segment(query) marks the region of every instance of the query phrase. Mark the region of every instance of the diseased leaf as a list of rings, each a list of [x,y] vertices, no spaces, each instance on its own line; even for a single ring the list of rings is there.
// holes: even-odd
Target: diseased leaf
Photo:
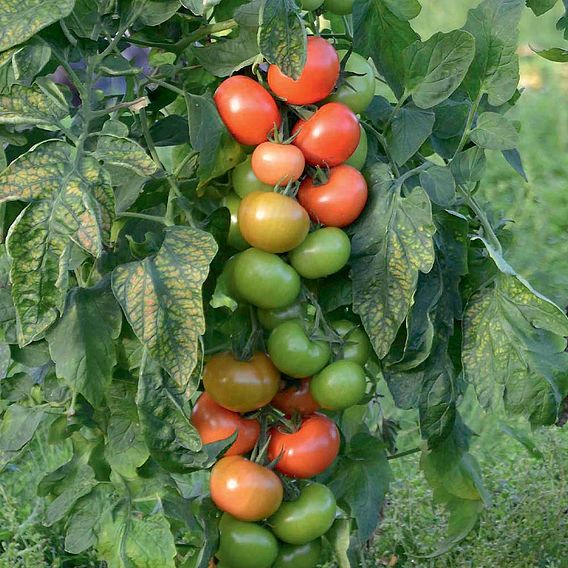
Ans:
[[[190,379],[198,358],[200,337],[205,331],[201,288],[209,272],[209,265],[217,251],[216,241],[209,233],[188,227],[177,226],[165,228],[165,238],[158,254],[138,262],[134,262],[117,267],[112,274],[112,289],[134,331],[149,352],[172,377],[181,389],[194,389],[196,385],[190,385]]]
[[[158,167],[152,159],[139,144],[128,138],[105,134],[97,137],[97,145],[94,155],[97,159],[103,161],[104,165],[107,165],[126,169],[139,175],[148,176],[152,175]]]
[[[398,165],[402,165],[408,161],[420,148],[430,135],[432,131],[435,119],[435,114],[431,111],[423,110],[412,105],[403,106],[392,121],[390,129],[387,133],[387,140],[392,157]]]
[[[0,124],[29,125],[39,126],[44,125],[57,125],[69,112],[67,103],[63,95],[53,84],[48,94],[38,87],[28,87],[14,84],[9,94],[0,96]]]
[[[51,56],[51,49],[46,42],[37,37],[30,40],[20,49],[15,52],[12,58],[14,77],[18,83],[28,86],[30,86],[35,78],[43,69],[49,61]]]
[[[473,142],[479,146],[489,149],[496,150],[510,150],[516,148],[519,142],[518,133],[514,126],[507,118],[500,114],[491,112],[485,112],[479,116],[476,127],[471,133],[470,137]]]

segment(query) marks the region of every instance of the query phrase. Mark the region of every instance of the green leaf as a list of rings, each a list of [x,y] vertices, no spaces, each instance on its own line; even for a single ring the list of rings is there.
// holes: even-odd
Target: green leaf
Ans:
[[[403,56],[406,68],[405,81],[405,90],[407,94],[412,96],[414,103],[420,108],[427,109],[435,106],[447,99],[461,84],[467,72],[475,54],[475,41],[472,35],[460,30],[455,30],[445,34],[440,32],[432,36],[425,42],[415,42],[404,51]]]
[[[484,174],[486,166],[485,150],[479,146],[475,146],[459,153],[452,159],[450,166],[451,171],[455,179],[456,184],[461,185],[470,184],[481,180]]]
[[[455,199],[455,190],[456,186],[454,178],[451,171],[448,167],[438,166],[435,165],[420,173],[420,183],[428,195],[432,202],[442,207],[448,207],[452,205]]]
[[[165,238],[158,254],[138,262],[134,262],[117,267],[112,274],[112,288],[132,328],[151,356],[156,359],[182,389],[190,388],[190,379],[198,359],[200,337],[205,331],[201,288],[209,272],[209,266],[217,251],[215,240],[209,233],[188,227],[177,226],[165,228]]]
[[[137,21],[146,26],[156,26],[165,22],[171,18],[179,9],[181,5],[179,0],[124,0],[123,2],[125,9],[121,16],[122,21]]]
[[[525,4],[525,0],[484,0],[479,6],[469,11],[467,22],[463,29],[473,35],[476,41],[476,53],[464,83],[472,99],[476,99],[480,94],[487,94],[489,103],[495,107],[505,103],[514,95],[519,79],[519,65],[517,52],[519,22]]]
[[[502,151],[502,155],[510,166],[528,183],[528,178],[524,168],[522,158],[519,151],[515,148],[516,149],[504,150]]]
[[[431,134],[434,126],[435,116],[432,111],[423,110],[411,105],[403,106],[392,121],[390,130],[387,133],[387,140],[392,157],[398,165],[403,165],[416,153]]]
[[[27,87],[14,84],[9,95],[0,96],[0,124],[27,125],[41,126],[46,125],[57,125],[69,112],[67,103],[62,93],[55,85],[51,85],[49,91],[45,91],[37,87]]]
[[[489,149],[496,150],[507,150],[517,148],[519,141],[518,133],[514,126],[507,118],[500,114],[491,112],[485,112],[480,115],[477,121],[477,125],[470,135],[472,141],[479,146]]]
[[[260,27],[258,33],[258,44],[261,52],[268,62],[277,65],[284,74],[295,80],[299,78],[306,62],[307,36],[303,20],[300,16],[300,11],[294,0],[265,0],[261,5],[260,16]]]
[[[0,5],[0,52],[24,42],[40,30],[69,15],[74,5],[74,0],[4,0]]]
[[[3,417],[0,427],[0,452],[16,452],[22,449],[32,438],[39,425],[45,416],[43,408],[26,407],[14,404],[8,407]]]
[[[12,58],[12,62],[15,80],[19,83],[30,86],[35,78],[43,69],[49,61],[51,56],[51,49],[46,42],[38,38],[34,38],[29,41],[20,49],[15,52]]]
[[[532,432],[527,432],[519,428],[514,427],[499,420],[498,425],[499,430],[511,437],[523,445],[530,455],[535,459],[544,460],[545,458],[543,454],[539,449],[532,436]]]
[[[104,242],[108,241],[111,221],[114,211],[113,195],[108,176],[93,158],[77,159],[74,148],[61,141],[49,140],[37,145],[14,161],[0,176],[0,202],[18,200],[30,202],[11,226],[7,239],[7,249],[12,262],[11,271],[12,293],[17,314],[18,340],[21,345],[26,345],[42,334],[55,320],[62,310],[67,290],[67,264],[72,240],[95,257],[101,254]]]
[[[350,544],[350,531],[351,523],[349,519],[336,519],[333,524],[330,530],[326,533],[325,538],[331,544],[338,567],[339,568],[352,568],[347,554]]]
[[[554,8],[558,1],[559,0],[527,0],[526,5],[538,16],[542,15]]]
[[[95,407],[103,404],[106,392],[112,380],[112,371],[116,363],[116,351],[114,343],[120,333],[122,321],[121,311],[108,286],[108,281],[103,281],[94,288],[75,288],[69,291],[63,315],[54,328],[47,335],[52,359],[55,363],[58,377],[63,378],[72,389],[81,394]]]
[[[550,61],[564,63],[568,62],[568,50],[561,48],[553,48],[541,50],[536,50],[531,48],[536,54],[545,59]]]
[[[128,138],[105,134],[97,136],[97,145],[94,155],[97,159],[102,161],[105,166],[112,166],[126,169],[138,175],[149,176],[156,172],[157,166],[153,160],[139,144]]]
[[[434,231],[430,202],[425,192],[420,188],[415,188],[407,198],[401,198],[399,185],[391,181],[387,166],[377,164],[369,171],[371,199],[357,225],[352,241],[352,255],[353,301],[354,311],[359,314],[379,359],[386,355],[411,307],[418,280],[419,272],[428,273],[434,264],[434,250],[432,238]]]
[[[181,0],[181,4],[186,8],[190,10],[193,14],[201,16],[205,14],[208,10],[220,4],[221,0]]]
[[[380,0],[355,0],[353,7],[353,45],[354,51],[365,57],[371,57],[380,73],[386,80],[397,97],[401,96],[404,90],[403,83],[405,72],[404,59],[400,56],[406,48],[420,38],[407,21],[399,16],[408,14],[409,1],[399,2]]]
[[[384,0],[385,4],[394,15],[398,18],[405,21],[411,20],[417,17],[421,11],[421,6],[418,0]]]

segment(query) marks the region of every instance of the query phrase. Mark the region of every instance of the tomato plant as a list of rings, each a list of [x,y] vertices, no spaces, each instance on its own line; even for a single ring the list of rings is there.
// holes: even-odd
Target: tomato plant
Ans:
[[[39,482],[42,521],[72,556],[92,548],[108,568],[207,568],[216,556],[225,568],[304,567],[327,563],[357,566],[377,528],[393,471],[390,461],[413,454],[447,520],[449,537],[439,549],[413,551],[416,557],[435,556],[460,541],[475,526],[489,498],[471,448],[470,418],[498,408],[535,428],[555,424],[567,394],[566,314],[517,274],[506,258],[506,223],[485,208],[482,197],[488,153],[497,151],[522,176],[521,132],[508,113],[523,96],[518,87],[518,24],[525,9],[540,14],[555,6],[554,0],[484,0],[470,10],[464,27],[422,38],[413,27],[421,6],[417,0],[315,0],[289,1],[22,0],[2,3],[0,25],[0,473],[37,448],[36,434],[73,455]],[[299,480],[316,476],[342,508],[340,514],[297,524],[297,534],[319,526],[316,539],[302,545],[278,543],[290,516],[317,486]],[[542,57],[564,59],[560,50],[545,50]]]

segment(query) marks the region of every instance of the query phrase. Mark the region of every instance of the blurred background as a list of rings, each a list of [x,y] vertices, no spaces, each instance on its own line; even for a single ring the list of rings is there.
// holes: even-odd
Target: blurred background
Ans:
[[[465,410],[470,406],[472,410],[466,421],[478,434],[473,452],[479,459],[487,485],[493,496],[493,506],[484,513],[479,528],[452,552],[438,559],[419,558],[420,554],[433,550],[444,537],[445,521],[443,512],[431,506],[431,494],[419,471],[417,458],[413,456],[393,462],[395,481],[385,509],[385,521],[367,556],[367,566],[445,568],[568,568],[568,427],[537,431],[529,442],[526,426],[480,415],[473,401],[466,401]],[[554,27],[562,12],[560,7],[537,19],[526,9],[521,29],[521,82],[524,92],[511,117],[522,122],[521,151],[529,183],[517,175],[497,152],[488,158],[489,172],[480,191],[482,201],[489,205],[495,219],[511,219],[508,228],[512,237],[507,253],[508,261],[539,290],[565,308],[568,304],[568,64],[549,63],[533,54],[529,45],[540,48],[568,45]],[[72,557],[63,552],[63,530],[58,526],[48,529],[41,525],[43,501],[36,496],[35,488],[42,471],[55,468],[68,459],[66,451],[52,448],[41,435],[17,468],[3,475],[0,484],[0,568],[19,568],[100,567],[91,554]],[[463,26],[467,10],[478,3],[472,0],[422,0],[423,11],[413,24],[424,38],[439,30],[445,31]],[[504,432],[511,427],[524,444]]]

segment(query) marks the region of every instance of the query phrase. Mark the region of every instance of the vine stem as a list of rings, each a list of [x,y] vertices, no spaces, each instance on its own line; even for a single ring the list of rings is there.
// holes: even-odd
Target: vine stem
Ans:
[[[141,219],[165,224],[166,222],[165,218],[160,216],[156,216],[147,214],[132,212],[121,212],[117,217],[119,218],[124,217]]]
[[[365,128],[367,128],[375,137],[379,143],[383,147],[386,156],[397,178],[401,175],[398,167],[391,154],[385,137],[381,133],[368,123],[363,123]]]
[[[422,451],[421,448],[417,447],[406,451],[395,454],[388,456],[387,455],[387,460],[392,460],[397,459],[411,455],[418,453]]]
[[[481,101],[482,96],[483,92],[480,92],[470,108],[466,123],[465,128],[457,148],[452,159],[453,160],[459,152],[461,152],[465,146],[468,140],[471,133],[471,128]]]

